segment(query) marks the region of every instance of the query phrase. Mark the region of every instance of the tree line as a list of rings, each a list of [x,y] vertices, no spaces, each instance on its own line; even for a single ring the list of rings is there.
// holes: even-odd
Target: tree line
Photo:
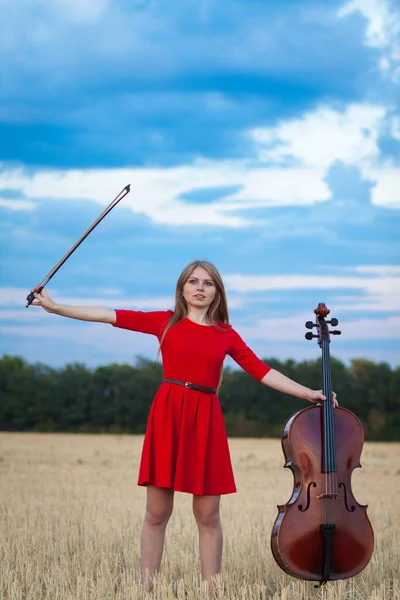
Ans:
[[[69,364],[62,368],[52,368],[40,363],[30,364],[18,357],[5,355],[0,360],[0,431],[70,432],[144,433],[150,405],[162,378],[162,365],[139,357],[135,364],[112,364],[92,369],[80,363]],[[363,424],[366,439],[393,441],[400,439],[400,367],[392,368],[387,363],[376,363],[362,359],[353,359],[348,367],[333,357],[331,361],[333,387],[337,394],[340,405],[354,412]],[[259,383],[241,370],[225,368],[219,396],[228,433],[232,437],[279,437],[284,423],[293,413],[307,406],[304,401],[279,393]],[[297,362],[290,360],[282,362],[274,359],[264,361],[294,380],[314,389],[321,387],[322,360]]]

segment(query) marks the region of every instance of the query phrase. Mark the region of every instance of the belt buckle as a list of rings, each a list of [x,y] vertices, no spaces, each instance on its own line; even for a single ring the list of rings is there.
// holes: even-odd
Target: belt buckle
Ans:
[[[190,386],[194,384],[191,384],[191,382],[185,382],[185,385],[184,383],[185,388],[190,389]]]

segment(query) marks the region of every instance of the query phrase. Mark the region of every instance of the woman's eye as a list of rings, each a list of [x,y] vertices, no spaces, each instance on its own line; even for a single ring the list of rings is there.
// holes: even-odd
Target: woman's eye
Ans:
[[[189,279],[188,282],[190,284],[198,284],[198,280],[196,279]],[[204,284],[204,285],[208,286],[212,286],[214,285],[213,282],[209,281],[205,281]]]

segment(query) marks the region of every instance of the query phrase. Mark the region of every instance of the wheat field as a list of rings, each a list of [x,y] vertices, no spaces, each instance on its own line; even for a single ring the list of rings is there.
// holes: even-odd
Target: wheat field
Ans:
[[[176,494],[174,513],[168,527],[161,572],[157,577],[153,593],[146,592],[139,584],[139,537],[145,502],[145,490],[135,484],[143,437],[135,436],[0,433],[0,596],[2,600],[68,600],[195,599],[203,596],[197,545],[197,529],[192,515],[190,494]],[[216,593],[218,598],[234,599],[307,600],[313,598],[365,600],[400,600],[399,566],[400,562],[400,497],[399,493],[400,467],[398,459],[400,444],[366,443],[361,460],[363,467],[354,472],[352,485],[356,500],[369,505],[368,513],[375,532],[375,549],[371,562],[363,572],[351,580],[329,583],[325,590],[314,589],[313,583],[296,580],[283,573],[275,563],[269,548],[270,532],[277,513],[276,505],[286,503],[292,493],[292,473],[282,467],[284,462],[279,440],[233,439],[229,444],[239,493],[223,497],[221,514],[224,531],[223,566]]]

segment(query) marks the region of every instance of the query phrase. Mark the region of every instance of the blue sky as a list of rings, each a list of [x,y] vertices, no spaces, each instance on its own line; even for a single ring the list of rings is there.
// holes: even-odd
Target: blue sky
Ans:
[[[0,220],[1,226],[0,351],[56,366],[78,361],[93,366],[115,362],[134,362],[137,355],[156,358],[156,339],[103,325],[75,322],[23,306],[25,297],[125,185],[131,183],[131,192],[105,219],[50,282],[47,290],[60,302],[149,310],[172,308],[176,279],[185,264],[199,257],[216,263],[226,282],[232,324],[260,356],[300,360],[318,358],[318,346],[304,340],[304,325],[319,302],[325,302],[339,320],[342,336],[333,339],[331,353],[346,363],[359,356],[399,366],[400,334],[400,166],[400,9],[390,0],[309,1],[221,0],[176,0],[168,4],[153,0],[54,0],[22,0],[18,3],[5,1],[0,28],[1,87],[0,92]]]

